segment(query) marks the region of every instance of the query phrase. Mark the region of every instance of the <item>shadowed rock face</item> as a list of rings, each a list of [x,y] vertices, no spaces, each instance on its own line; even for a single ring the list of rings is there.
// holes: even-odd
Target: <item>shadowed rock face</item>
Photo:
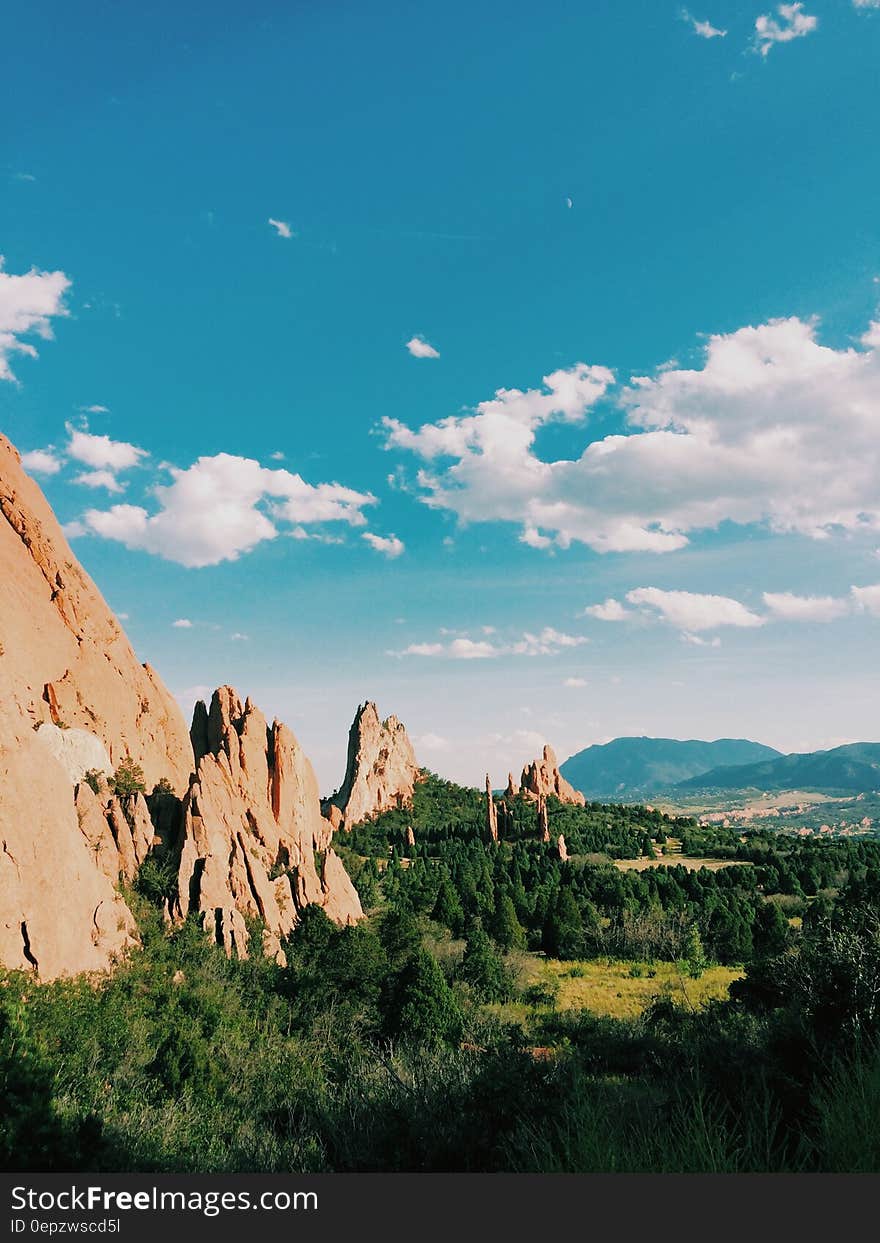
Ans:
[[[525,766],[522,771],[521,786],[523,793],[536,798],[552,795],[563,802],[576,805],[584,805],[586,800],[583,794],[576,790],[561,776],[556,755],[550,744],[544,746],[542,757]]]
[[[348,828],[383,811],[410,805],[419,771],[412,745],[403,724],[393,715],[381,722],[375,703],[368,701],[359,707],[350,730],[346,773],[342,786],[325,804],[325,813],[337,824]]]
[[[164,776],[180,794],[186,789],[192,765],[191,747],[179,708],[152,670],[140,663],[100,593],[78,563],[40,489],[23,471],[17,451],[0,435],[0,581],[4,598],[0,610],[0,962],[9,967],[37,970],[42,978],[106,968],[133,940],[134,920],[113,884],[125,865],[118,849],[103,859],[81,827],[75,800],[75,783],[91,759],[116,766],[127,754],[142,766],[148,788]]]
[[[337,855],[331,850],[332,824],[322,817],[317,783],[313,769],[292,732],[277,720],[269,727],[263,714],[247,699],[243,705],[233,688],[223,687],[214,692],[209,710],[202,702],[196,706],[191,732],[197,771],[183,803],[177,891],[168,912],[174,920],[198,913],[207,929],[230,952],[245,955],[248,949],[247,918],[259,919],[264,927],[264,946],[268,953],[279,953],[279,939],[294,929],[300,911],[310,903],[319,904],[336,923],[352,923],[363,915],[358,896]]]

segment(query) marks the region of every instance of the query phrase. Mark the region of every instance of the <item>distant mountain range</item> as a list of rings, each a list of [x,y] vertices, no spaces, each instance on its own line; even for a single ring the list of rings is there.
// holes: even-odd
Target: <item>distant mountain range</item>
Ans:
[[[801,789],[832,794],[880,790],[880,743],[853,743],[826,751],[786,755],[765,745],[744,739],[720,739],[712,742],[641,737],[627,737],[587,748],[562,763],[560,770],[564,777],[590,799],[601,801],[641,801],[663,794],[753,790],[772,792]]]
[[[756,789],[771,791],[806,789],[830,793],[852,793],[880,790],[880,743],[853,743],[826,751],[786,755],[753,763],[720,766],[678,783],[678,790],[725,790]]]
[[[680,783],[710,771],[716,772],[726,766],[746,766],[782,758],[782,753],[770,747],[745,739],[722,739],[711,741],[639,737],[622,737],[605,744],[594,745],[572,756],[562,764],[560,770],[566,779],[589,798],[598,801],[638,801],[662,791],[669,791]]]

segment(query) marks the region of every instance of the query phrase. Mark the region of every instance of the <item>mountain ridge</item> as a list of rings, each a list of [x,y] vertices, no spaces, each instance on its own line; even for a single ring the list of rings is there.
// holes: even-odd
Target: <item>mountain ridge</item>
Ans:
[[[589,798],[619,801],[643,798],[675,787],[682,781],[713,769],[733,765],[744,765],[762,760],[778,758],[783,754],[775,749],[748,739],[719,738],[714,740],[655,738],[644,735],[615,738],[606,744],[595,744],[569,757],[560,767],[563,776]]]

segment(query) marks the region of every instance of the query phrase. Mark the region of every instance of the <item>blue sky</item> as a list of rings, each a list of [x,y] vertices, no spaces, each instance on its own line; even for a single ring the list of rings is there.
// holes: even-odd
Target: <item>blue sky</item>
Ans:
[[[0,425],[19,447],[132,640],[190,710],[195,694],[227,680],[295,728],[328,790],[342,777],[347,725],[366,696],[407,722],[422,762],[456,779],[502,778],[549,739],[561,754],[620,734],[747,735],[790,750],[878,736],[880,601],[880,106],[880,4],[827,0],[782,6],[713,0],[686,11],[671,3],[452,3],[446,5],[309,3],[34,6],[16,14],[1,54],[0,249]]]

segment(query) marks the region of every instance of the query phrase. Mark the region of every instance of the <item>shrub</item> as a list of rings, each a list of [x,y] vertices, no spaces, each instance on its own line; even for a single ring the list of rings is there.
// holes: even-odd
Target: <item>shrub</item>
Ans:
[[[133,760],[128,754],[121,762],[109,782],[111,792],[119,797],[125,797],[139,793],[145,793],[146,789],[143,768]]]

